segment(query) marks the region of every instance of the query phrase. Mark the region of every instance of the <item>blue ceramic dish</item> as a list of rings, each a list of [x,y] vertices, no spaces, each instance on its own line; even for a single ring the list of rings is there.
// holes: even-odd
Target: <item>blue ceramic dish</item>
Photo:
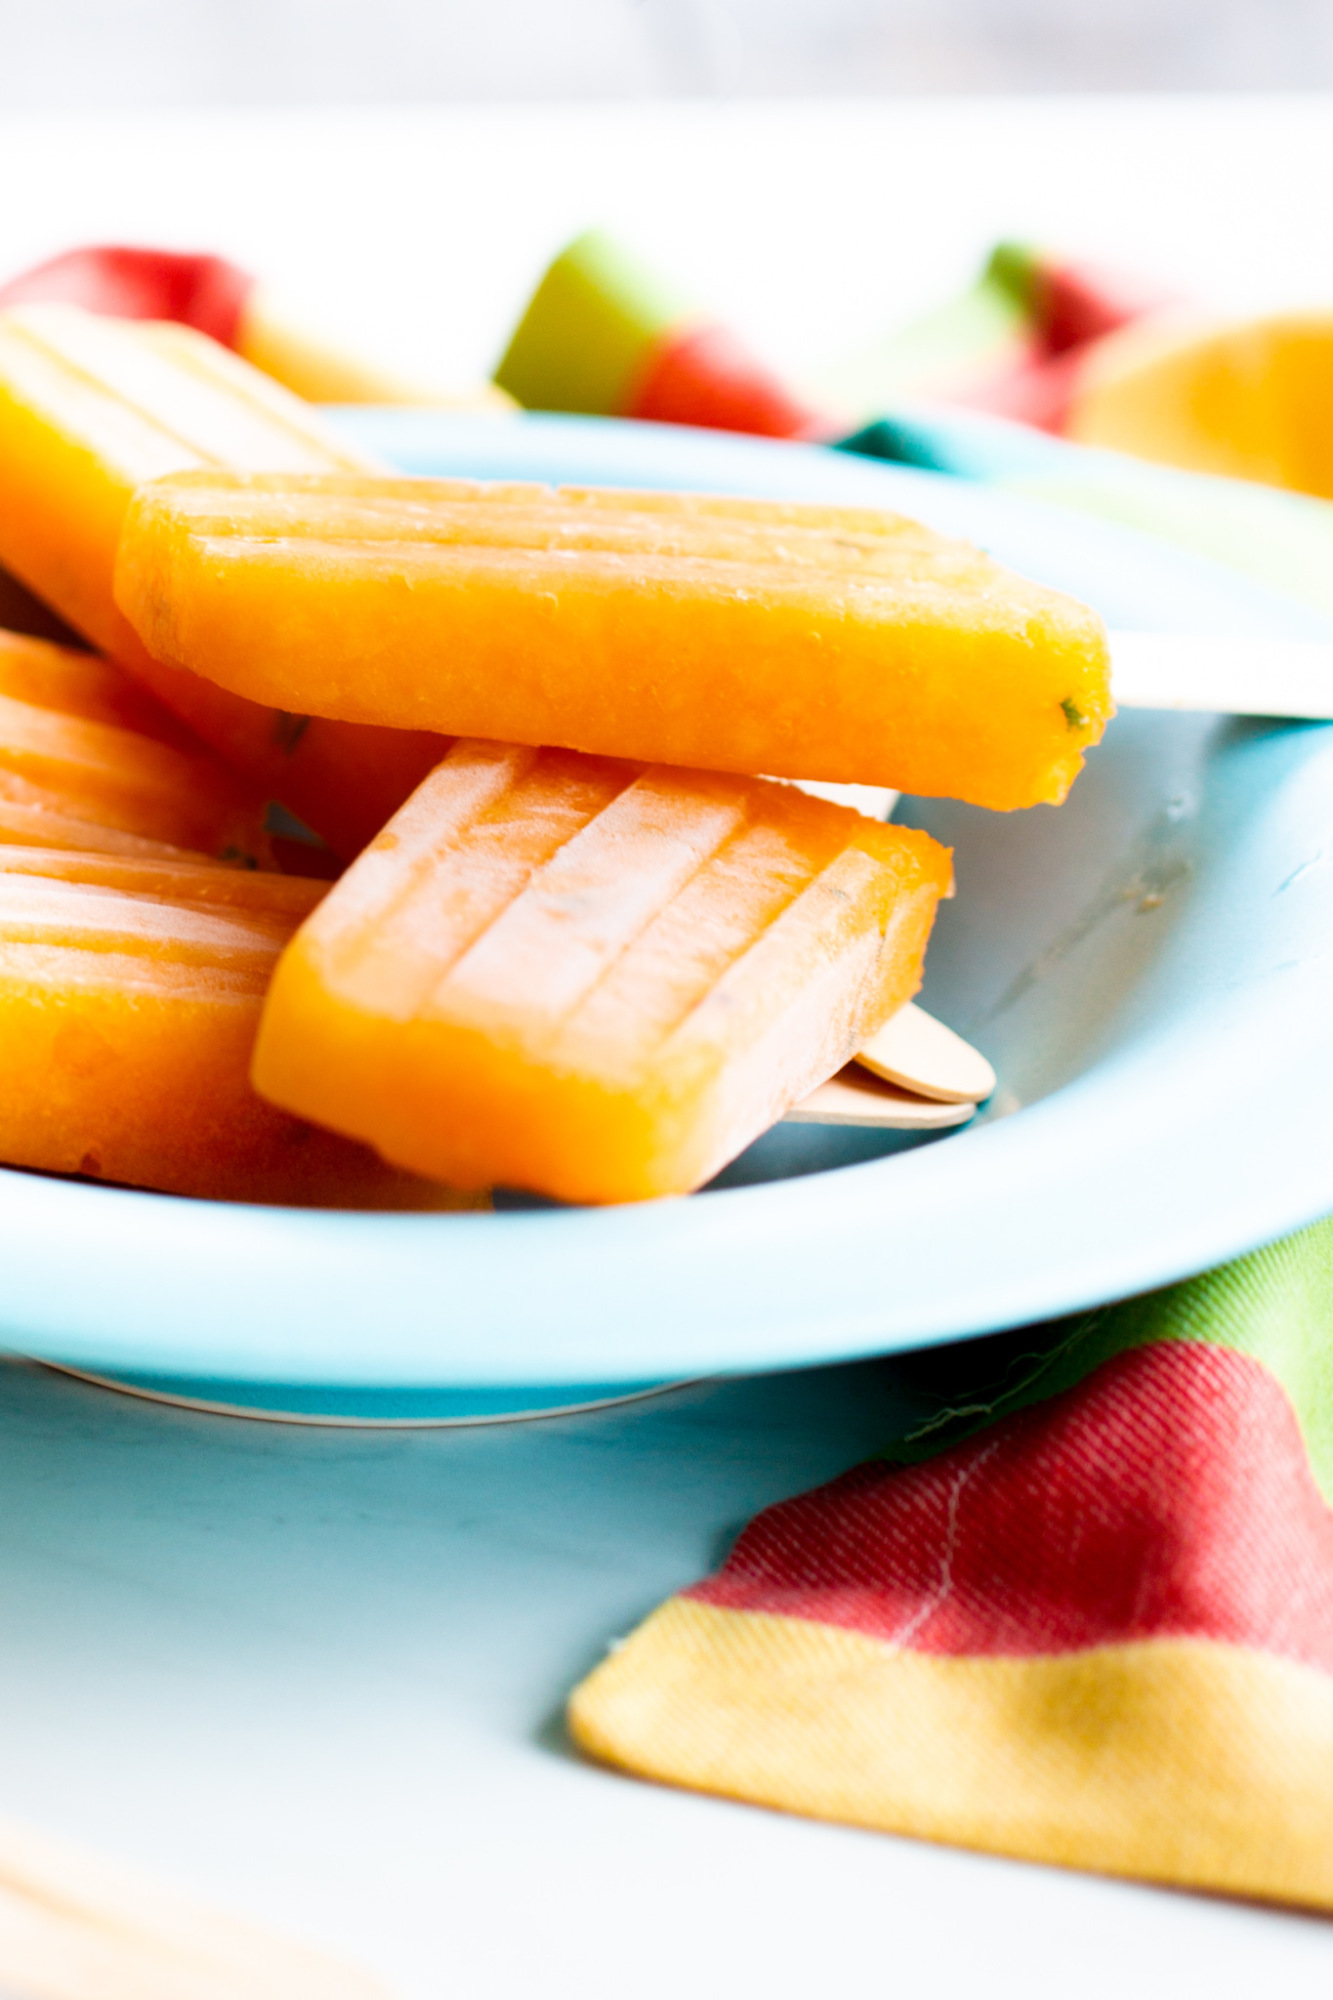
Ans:
[[[0,1172],[0,1328],[10,1350],[222,1402],[394,1417],[477,1416],[595,1400],[665,1378],[784,1367],[940,1341],[1056,1315],[1179,1278],[1333,1210],[1333,730],[1198,717],[1127,715],[1115,723],[1065,808],[1002,816],[935,802],[903,812],[956,847],[959,898],[941,914],[923,1001],[987,1051],[1003,1080],[995,1102],[971,1127],[923,1146],[780,1127],[703,1196],[615,1210],[532,1209],[451,1218],[332,1214],[208,1204]],[[979,541],[1022,570],[1085,598],[1118,626],[1296,636],[1321,631],[1308,615],[1223,571],[1123,530],[953,481],[806,447],[582,419],[481,419],[402,411],[345,411],[345,429],[408,470],[704,489],[893,507]]]

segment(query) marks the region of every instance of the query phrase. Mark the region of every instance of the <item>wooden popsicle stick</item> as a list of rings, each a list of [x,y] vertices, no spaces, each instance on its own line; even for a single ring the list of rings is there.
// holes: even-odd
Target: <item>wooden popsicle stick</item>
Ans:
[[[992,1095],[998,1081],[993,1067],[981,1053],[915,1003],[908,1002],[859,1051],[855,1061],[884,1080],[914,1094],[946,1103],[975,1103]]]
[[[878,821],[887,821],[901,796],[899,792],[888,788],[856,784],[829,783],[811,780],[795,780],[797,787],[810,795],[850,808]]]
[[[925,1131],[946,1129],[966,1122],[976,1111],[975,1103],[948,1103],[916,1096],[879,1079],[852,1063],[786,1113],[786,1122]]]
[[[1136,632],[1111,632],[1112,692],[1120,707],[1213,712],[1299,720],[1333,720],[1333,642],[1178,636]]]
[[[0,1820],[0,1990],[7,2000],[389,2000],[388,1990],[365,1972],[220,1913],[117,1865],[18,1823]]]

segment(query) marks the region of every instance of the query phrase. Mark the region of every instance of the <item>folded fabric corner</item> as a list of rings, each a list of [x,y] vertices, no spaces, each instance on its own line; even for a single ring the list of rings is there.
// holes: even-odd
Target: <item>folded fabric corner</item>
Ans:
[[[1333,1378],[1333,1223],[1325,1222],[1207,1276],[1087,1317],[989,1404],[908,1444],[918,1463],[875,1462],[757,1517],[718,1574],[662,1607],[574,1693],[571,1731],[589,1754],[646,1776],[797,1812],[1046,1862],[1333,1909]]]

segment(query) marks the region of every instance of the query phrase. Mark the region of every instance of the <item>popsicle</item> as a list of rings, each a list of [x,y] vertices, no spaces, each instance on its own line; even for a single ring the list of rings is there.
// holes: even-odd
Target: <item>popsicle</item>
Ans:
[[[253,866],[270,858],[262,796],[238,779],[173,717],[111,662],[36,639],[0,632],[0,809],[42,812]],[[43,844],[66,845],[59,835]]]
[[[1062,800],[1111,712],[1106,636],[1097,615],[1069,598],[1018,578],[975,549],[880,511],[680,495],[434,480],[199,473],[162,480],[140,490],[127,516],[117,571],[117,600],[153,656],[255,701],[359,721],[745,773],[884,786],[1006,809]]]
[[[6,842],[0,830],[0,872],[84,884],[169,903],[240,913],[257,924],[272,922],[284,941],[290,930],[314,909],[328,888],[325,882],[272,872],[240,869],[167,848],[160,855],[109,852],[105,850],[40,846],[15,840]]]
[[[279,1105],[374,1145],[387,1160],[462,1188],[502,1183],[573,1201],[608,1203],[693,1190],[841,1066],[915,990],[937,900],[951,882],[950,854],[921,832],[888,826],[778,783],[484,742],[460,742],[301,928],[281,960],[264,1013],[253,1073],[257,1089]]]
[[[118,612],[111,597],[115,550],[131,495],[139,483],[173,471],[204,466],[314,470],[364,466],[311,408],[209,338],[183,325],[101,319],[71,306],[27,305],[0,314],[0,561],[78,630],[144,681],[163,702],[268,795],[277,797],[345,857],[359,850],[440,757],[444,745],[410,732],[354,728],[273,707],[261,708],[150,658]]]
[[[80,818],[69,810],[69,801],[57,793],[25,784],[22,799],[6,797],[0,780],[0,845],[119,855],[131,858],[197,860],[207,858],[172,845]]]
[[[248,1067],[264,992],[282,945],[321,885],[216,866],[0,848],[0,1162],[197,1196],[340,1207],[436,1208],[458,1205],[438,1188],[389,1169],[369,1150],[289,1117],[253,1094]]]

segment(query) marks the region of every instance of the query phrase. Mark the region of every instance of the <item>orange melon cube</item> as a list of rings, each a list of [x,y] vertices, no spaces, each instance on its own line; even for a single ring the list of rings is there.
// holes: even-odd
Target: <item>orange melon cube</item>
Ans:
[[[614,1202],[693,1190],[844,1063],[916,989],[937,901],[951,883],[950,855],[923,833],[894,828],[776,783],[481,742],[460,742],[303,925],[281,959],[265,1010],[252,1075],[272,1102],[374,1145],[387,1160],[461,1188],[503,1183],[574,1201]]]
[[[115,585],[120,606],[153,656],[251,699],[339,718],[714,769],[888,787],[1005,808],[1061,801],[1112,711],[1106,638],[1096,614],[1058,593],[1021,580],[978,551],[893,515],[857,510],[662,494],[362,477],[195,473],[141,488],[126,520]]]
[[[365,466],[309,406],[216,342],[182,325],[115,321],[57,305],[30,305],[0,313],[0,562],[98,647],[126,666],[173,711],[268,795],[279,798],[345,856],[358,851],[437,760],[444,745],[402,732],[358,729],[248,702],[151,659],[115,607],[112,592],[115,553],[128,504],[137,485],[169,472],[209,466],[313,470]]]
[[[1065,430],[1076,441],[1199,472],[1267,483],[1328,499],[1333,498],[1333,418],[1327,388],[1333,366],[1333,313],[1307,310],[1221,323],[1174,315],[1137,322],[1094,344],[1079,364]]]
[[[369,1150],[284,1114],[254,1094],[247,1076],[264,993],[283,944],[321,885],[211,865],[0,848],[0,1162],[187,1195],[337,1207],[436,1208],[459,1205],[436,1187],[391,1170]]]

